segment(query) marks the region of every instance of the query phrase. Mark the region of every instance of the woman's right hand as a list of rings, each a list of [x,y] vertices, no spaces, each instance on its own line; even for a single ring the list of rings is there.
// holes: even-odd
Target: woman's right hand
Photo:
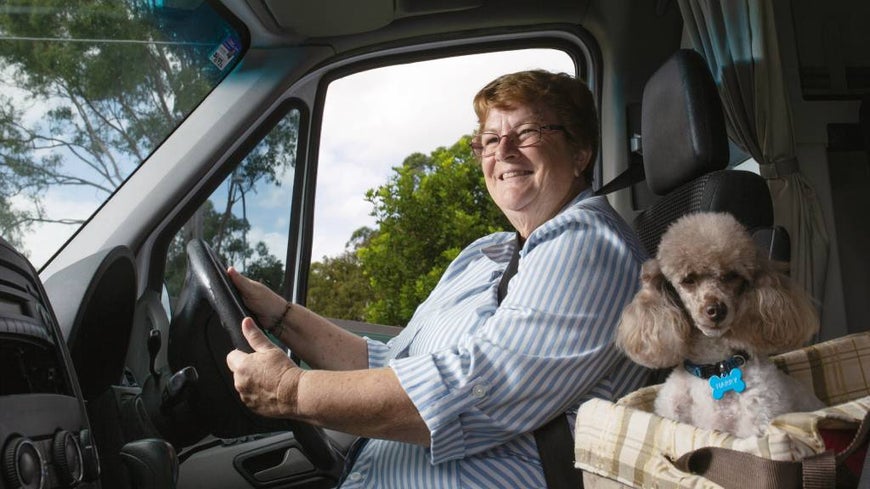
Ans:
[[[333,370],[342,370],[363,369],[368,367],[368,348],[365,340],[302,306],[295,304],[289,310],[287,301],[263,284],[245,277],[231,266],[227,272],[249,310],[256,320],[260,327],[270,330],[289,348],[312,367]],[[284,317],[283,327],[275,334],[276,322]],[[292,316],[292,330],[290,326]]]
[[[286,300],[263,284],[257,281],[252,280],[238,272],[234,267],[229,267],[227,272],[231,280],[238,290],[246,306],[251,313],[256,316],[257,321],[261,327],[269,327],[284,314],[287,303]]]

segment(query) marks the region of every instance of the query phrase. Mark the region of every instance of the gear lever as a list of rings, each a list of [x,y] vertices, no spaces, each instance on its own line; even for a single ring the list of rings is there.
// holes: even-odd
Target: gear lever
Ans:
[[[173,374],[169,379],[163,391],[162,398],[161,409],[165,411],[171,408],[181,401],[185,393],[198,379],[198,373],[195,367],[188,366]]]
[[[149,356],[149,371],[154,378],[159,377],[159,373],[157,372],[155,367],[157,355],[161,347],[162,343],[161,334],[160,330],[155,328],[150,330],[147,345]]]
[[[178,460],[175,450],[172,445],[162,439],[149,438],[129,442],[122,447],[120,452],[121,458],[128,470],[133,489],[175,489],[178,477]]]

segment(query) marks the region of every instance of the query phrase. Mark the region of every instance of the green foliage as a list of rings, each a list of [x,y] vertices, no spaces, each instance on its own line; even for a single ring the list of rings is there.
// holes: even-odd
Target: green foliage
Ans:
[[[356,254],[349,250],[336,257],[324,257],[322,262],[313,263],[309,272],[308,306],[319,313],[328,317],[365,321],[365,309],[371,299],[372,292],[370,284],[364,275]]]
[[[47,189],[80,187],[108,197],[209,92],[223,73],[208,61],[210,50],[230,32],[205,3],[188,12],[176,8],[171,15],[155,16],[147,1],[41,0],[30,10],[23,6],[0,11],[0,56],[7,84],[14,89],[0,94],[0,212],[0,234],[20,247],[23,232],[38,221],[80,225],[81,220],[46,215],[41,202]],[[244,215],[237,216],[239,205],[261,183],[280,185],[281,176],[295,163],[299,113],[294,110],[250,153],[229,179],[225,201],[216,204],[208,200],[170,244],[166,272],[167,287],[176,295],[182,285],[186,268],[184,244],[192,238],[205,238],[227,263],[243,264],[248,275],[278,289],[283,277],[283,265],[262,242],[251,245],[246,238],[250,226]],[[13,200],[30,204],[16,207]]]
[[[27,226],[38,221],[80,225],[81,219],[46,215],[41,201],[48,188],[85,188],[107,198],[209,92],[221,73],[207,61],[210,48],[225,35],[221,22],[208,22],[206,10],[189,12],[185,18],[161,19],[150,15],[147,2],[91,0],[42,0],[27,6],[10,7],[0,12],[0,56],[6,89],[0,92],[0,174],[0,202],[7,208],[0,216],[0,234],[18,240]],[[164,23],[194,23],[195,29],[162,29]],[[19,207],[12,206],[12,198],[18,198]]]
[[[284,267],[283,263],[270,253],[268,248],[264,242],[260,241],[254,246],[254,252],[247,255],[253,260],[246,265],[245,272],[249,277],[262,282],[270,288],[274,290],[279,290],[282,285],[284,273]]]
[[[218,254],[225,264],[243,264],[243,272],[252,279],[261,281],[274,290],[278,290],[282,284],[284,272],[284,264],[270,253],[266,244],[260,241],[252,246],[246,241],[246,234],[251,225],[246,220],[232,215],[227,219],[215,210],[211,200],[207,200],[183,229],[173,238],[168,251],[164,282],[170,297],[177,298],[182,288],[187,268],[187,256],[185,250],[186,243],[194,238],[204,239]]]
[[[295,166],[299,119],[299,111],[293,110],[288,113],[251,151],[225,181],[222,186],[227,188],[222,211],[218,212],[215,206],[216,194],[204,202],[194,215],[174,237],[167,255],[165,282],[171,297],[176,297],[181,289],[186,271],[186,254],[183,246],[193,238],[205,239],[226,264],[241,265],[241,271],[251,278],[262,282],[274,290],[279,290],[282,285],[284,273],[284,265],[277,257],[273,256],[264,242],[258,242],[252,247],[246,238],[251,226],[244,213],[246,195],[256,191],[263,183],[279,186],[285,173]],[[240,206],[243,210],[241,218],[236,213]]]
[[[323,257],[322,261],[313,263],[309,269],[307,306],[327,317],[364,321],[366,320],[365,309],[372,300],[373,294],[370,282],[364,273],[356,250],[368,243],[374,232],[371,228],[363,227],[355,230],[347,244],[345,252],[336,257]]]
[[[488,196],[480,167],[470,148],[470,137],[465,136],[450,148],[438,148],[428,156],[418,153],[409,155],[386,184],[367,192],[366,200],[373,204],[378,228],[357,251],[361,266],[371,285],[373,299],[365,310],[365,321],[384,324],[405,325],[417,306],[428,296],[449,264],[467,244],[484,235],[510,228],[509,222]]]

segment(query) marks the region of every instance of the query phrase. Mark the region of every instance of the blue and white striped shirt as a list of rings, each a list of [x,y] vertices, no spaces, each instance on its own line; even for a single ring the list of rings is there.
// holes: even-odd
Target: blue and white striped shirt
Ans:
[[[431,445],[426,447],[385,440],[370,440],[362,450],[342,488],[542,488],[546,486],[532,431],[557,413],[568,411],[590,397],[615,399],[641,385],[646,372],[618,352],[614,345],[614,331],[622,309],[638,288],[640,267],[646,253],[632,230],[603,198],[585,190],[559,214],[532,232],[521,251],[518,269],[500,306],[497,302],[497,286],[516,244],[515,233],[495,233],[473,242],[452,262],[427,300],[419,306],[405,330],[387,344],[368,340],[369,367],[391,366],[431,432]]]

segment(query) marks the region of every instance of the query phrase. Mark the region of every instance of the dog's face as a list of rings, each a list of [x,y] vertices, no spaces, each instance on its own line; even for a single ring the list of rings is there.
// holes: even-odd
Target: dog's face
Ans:
[[[699,214],[682,219],[673,225],[663,237],[659,249],[658,259],[665,277],[675,289],[694,325],[707,337],[720,337],[733,328],[742,314],[744,306],[742,299],[751,286],[757,271],[757,249],[751,238],[739,223],[729,216],[717,214]]]
[[[740,301],[749,283],[749,277],[745,276],[743,270],[722,269],[716,268],[700,268],[687,270],[679,276],[667,277],[676,291],[696,327],[705,335],[711,337],[720,337],[728,331],[739,314],[741,305]]]
[[[726,213],[697,213],[678,219],[663,236],[656,257],[644,263],[640,289],[623,311],[617,331],[617,345],[634,361],[651,368],[661,368],[677,365],[682,359],[709,356],[721,359],[722,352],[739,348],[754,354],[769,354],[799,347],[811,338],[818,329],[817,315],[808,295],[785,276],[776,265],[762,255],[749,234],[737,220]]]

